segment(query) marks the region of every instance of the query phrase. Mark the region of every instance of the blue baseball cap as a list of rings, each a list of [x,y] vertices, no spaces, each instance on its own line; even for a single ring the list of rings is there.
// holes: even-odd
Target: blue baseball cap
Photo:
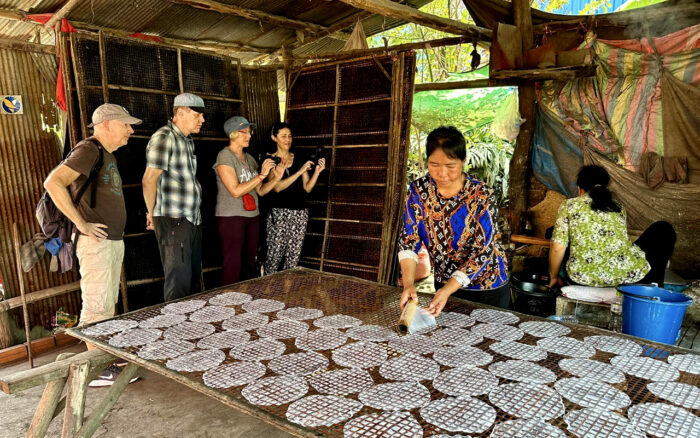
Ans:
[[[239,131],[248,127],[252,130],[256,129],[256,124],[250,122],[245,118],[241,116],[235,116],[230,118],[225,122],[223,127],[225,132],[227,136],[234,132]]]
[[[184,93],[177,95],[174,99],[174,106],[177,107],[203,108],[205,107],[204,102],[202,98],[194,94],[190,93]]]

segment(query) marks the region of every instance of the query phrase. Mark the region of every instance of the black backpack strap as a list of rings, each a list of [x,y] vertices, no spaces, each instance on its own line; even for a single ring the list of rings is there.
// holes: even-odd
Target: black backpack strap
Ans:
[[[98,157],[95,163],[92,168],[90,173],[86,181],[81,187],[73,200],[74,204],[78,204],[88,187],[97,179],[99,172],[103,166],[104,160],[103,149],[100,145],[93,143],[98,151]],[[96,194],[97,184],[92,184],[90,207],[93,208],[95,207],[96,199]]]

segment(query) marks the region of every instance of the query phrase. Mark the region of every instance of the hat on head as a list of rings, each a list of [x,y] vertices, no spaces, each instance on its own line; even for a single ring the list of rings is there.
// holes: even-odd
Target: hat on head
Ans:
[[[87,126],[92,127],[105,121],[115,120],[133,125],[137,125],[142,123],[142,120],[131,116],[125,108],[119,105],[109,103],[105,103],[96,108],[92,115],[92,123]]]
[[[224,130],[227,136],[230,136],[231,133],[244,129],[248,127],[252,130],[256,129],[256,124],[251,123],[245,118],[241,116],[235,116],[228,119],[224,124]]]
[[[194,94],[190,93],[184,93],[177,95],[174,99],[174,106],[176,107],[205,108],[204,102],[202,98]]]

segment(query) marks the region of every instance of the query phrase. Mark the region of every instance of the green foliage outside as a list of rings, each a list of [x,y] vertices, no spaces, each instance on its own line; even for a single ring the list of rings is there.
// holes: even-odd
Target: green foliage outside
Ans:
[[[426,174],[425,139],[430,131],[442,125],[453,125],[463,132],[467,141],[467,155],[464,169],[471,175],[494,187],[501,202],[506,202],[509,164],[513,149],[513,145],[494,136],[490,130],[490,126],[501,103],[508,95],[518,91],[513,86],[498,88],[467,89],[421,92],[414,95],[406,183]],[[416,83],[448,82],[488,78],[488,47],[476,46],[481,59],[480,67],[472,72],[470,53],[475,49],[472,43],[457,46],[441,47],[417,51]],[[374,47],[437,39],[452,35],[413,24],[408,24],[368,38],[369,47]],[[473,23],[461,0],[436,0],[420,9],[435,15]]]

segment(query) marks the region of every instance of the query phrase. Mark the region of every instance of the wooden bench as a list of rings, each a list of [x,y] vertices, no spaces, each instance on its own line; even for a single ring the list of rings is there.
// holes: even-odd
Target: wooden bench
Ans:
[[[0,379],[0,389],[7,394],[14,394],[41,385],[46,385],[34,416],[27,432],[26,437],[44,437],[52,420],[65,409],[61,438],[76,437],[91,437],[97,429],[106,415],[116,402],[138,369],[138,365],[129,363],[106,393],[103,399],[88,418],[84,418],[84,409],[88,383],[97,377],[108,365],[114,361],[115,357],[101,350],[90,350],[79,354],[65,353],[59,355],[53,363],[13,374]],[[67,387],[66,396],[62,398],[63,389]]]

